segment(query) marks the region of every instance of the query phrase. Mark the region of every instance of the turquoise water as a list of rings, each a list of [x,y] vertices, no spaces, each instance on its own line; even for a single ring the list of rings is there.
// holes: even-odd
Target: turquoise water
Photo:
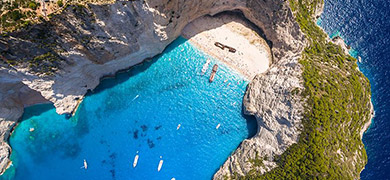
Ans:
[[[242,113],[242,98],[248,82],[244,80],[242,76],[193,47],[183,38],[178,38],[159,56],[113,78],[104,80],[94,91],[88,94],[79,108],[75,116],[68,119],[63,115],[57,115],[52,104],[36,105],[25,109],[23,120],[16,128],[10,139],[10,143],[13,149],[12,155],[13,165],[1,178],[5,179],[144,179],[170,179],[174,177],[179,180],[186,179],[211,179],[213,175],[240,143],[243,140],[256,133],[256,121],[252,118],[245,117]],[[214,83],[207,82],[212,66],[216,62],[219,67]],[[205,76],[200,75],[201,70],[208,57],[212,60]],[[132,164],[137,151],[139,155],[138,165],[133,169]],[[164,161],[161,172],[157,171],[160,155]],[[84,158],[88,163],[88,170],[82,169]],[[220,123],[220,129],[215,128]],[[179,123],[181,128],[176,130]],[[35,130],[30,132],[30,127]]]

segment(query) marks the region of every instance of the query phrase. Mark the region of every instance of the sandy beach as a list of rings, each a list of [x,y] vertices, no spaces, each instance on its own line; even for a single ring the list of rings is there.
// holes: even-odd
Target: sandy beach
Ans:
[[[190,41],[194,45],[203,51],[225,63],[230,67],[241,73],[247,80],[252,80],[256,74],[265,72],[269,67],[271,60],[270,49],[264,39],[257,34],[254,30],[252,30],[250,25],[239,16],[228,14],[222,14],[213,17],[209,16],[205,16],[197,19],[187,25],[183,31],[182,35]],[[229,52],[229,50],[225,48],[224,50],[214,45],[216,41],[234,48],[237,50],[235,53]]]

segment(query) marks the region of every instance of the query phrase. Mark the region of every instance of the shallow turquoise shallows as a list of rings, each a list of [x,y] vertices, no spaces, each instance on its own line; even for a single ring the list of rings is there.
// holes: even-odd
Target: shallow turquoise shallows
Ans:
[[[51,179],[124,179],[129,180],[148,179],[169,180],[174,177],[178,180],[191,179],[211,179],[213,175],[240,143],[243,140],[256,133],[256,121],[252,118],[244,117],[242,110],[242,100],[247,83],[242,76],[193,47],[186,39],[180,38],[175,41],[159,56],[150,61],[137,66],[126,72],[119,74],[114,78],[104,80],[94,92],[88,94],[79,108],[75,116],[68,119],[63,115],[57,115],[52,104],[37,105],[25,109],[23,120],[16,128],[10,139],[10,143],[13,149],[12,155],[13,165],[1,178],[5,179],[35,179],[40,180]],[[208,78],[214,63],[220,65],[214,83],[208,83]],[[212,61],[205,76],[200,75],[202,68],[208,58]],[[138,151],[139,156],[138,165],[133,169],[133,160]],[[163,164],[160,172],[156,171],[162,155]],[[84,158],[88,164],[88,170],[82,168]],[[177,130],[178,123],[182,126]],[[220,127],[215,129],[219,123]]]

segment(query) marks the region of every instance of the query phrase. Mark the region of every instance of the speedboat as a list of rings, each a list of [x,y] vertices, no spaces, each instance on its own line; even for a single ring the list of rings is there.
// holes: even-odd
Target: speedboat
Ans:
[[[84,159],[83,166],[85,170],[86,168],[87,170],[88,166],[86,159]]]
[[[161,169],[163,164],[163,160],[162,159],[161,160],[162,156],[160,156],[160,159],[158,167],[158,173]]]
[[[210,59],[207,59],[206,63],[204,64],[201,72],[201,75],[204,75],[207,70],[210,63],[211,62]]]
[[[133,167],[135,168],[137,165],[139,157],[138,152],[137,150],[137,153],[135,157],[134,156]]]

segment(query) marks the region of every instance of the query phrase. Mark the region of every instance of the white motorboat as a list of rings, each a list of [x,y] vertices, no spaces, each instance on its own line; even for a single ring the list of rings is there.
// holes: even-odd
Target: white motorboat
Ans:
[[[137,150],[137,153],[135,157],[134,156],[133,167],[135,168],[137,165],[139,157],[138,152]]]
[[[161,169],[163,164],[163,160],[162,159],[161,160],[162,156],[160,156],[160,159],[158,167],[158,173]]]

